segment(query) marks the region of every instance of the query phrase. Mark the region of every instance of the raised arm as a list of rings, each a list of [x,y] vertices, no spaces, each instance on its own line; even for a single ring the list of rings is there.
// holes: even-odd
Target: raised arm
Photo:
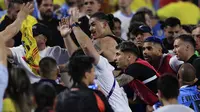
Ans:
[[[14,37],[19,31],[21,27],[22,23],[26,18],[33,10],[34,9],[32,4],[30,3],[26,3],[28,4],[23,4],[21,9],[17,16],[16,20],[11,24],[10,25],[6,27],[6,29],[1,32],[0,31],[0,36],[2,40],[0,40],[4,42],[4,43],[8,41],[10,39]],[[6,49],[8,50],[7,54],[8,56],[12,56],[12,54],[10,50],[11,49]]]
[[[73,41],[70,35],[72,29],[68,26],[70,26],[69,18],[62,18],[60,23],[59,21],[59,24],[60,32],[64,40],[65,45],[68,51],[70,56],[75,52],[78,48],[74,42]]]
[[[3,38],[5,42],[15,36],[19,31],[21,27],[22,22],[26,19],[26,18],[33,10],[34,9],[32,4],[30,3],[26,3],[28,4],[23,4],[21,9],[17,16],[16,20],[11,24],[12,25],[7,26],[5,30],[1,32],[0,33],[1,38]]]
[[[71,15],[72,15],[70,19],[73,27],[72,28],[73,31],[77,40],[81,47],[84,51],[86,55],[93,57],[95,60],[95,64],[98,64],[100,56],[94,47],[92,42],[90,38],[84,33],[78,25],[75,25],[75,23],[78,23],[78,19],[79,15],[78,15],[79,13],[77,9],[75,9],[71,11]]]

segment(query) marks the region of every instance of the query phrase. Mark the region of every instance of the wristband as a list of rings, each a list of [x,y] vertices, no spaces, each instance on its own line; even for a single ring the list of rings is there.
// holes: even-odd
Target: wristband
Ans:
[[[81,25],[77,22],[73,23],[70,27],[72,28],[75,27],[79,27]]]

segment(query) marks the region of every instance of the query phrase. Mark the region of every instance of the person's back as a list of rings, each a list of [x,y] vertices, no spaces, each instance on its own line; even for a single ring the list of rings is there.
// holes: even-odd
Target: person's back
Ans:
[[[158,96],[163,105],[164,106],[159,108],[154,112],[194,112],[193,110],[186,106],[178,104],[177,98],[179,94],[179,83],[178,79],[174,76],[170,74],[164,74],[164,75],[160,77],[157,84],[158,88]]]
[[[193,110],[188,107],[187,107],[183,105],[178,104],[174,104],[172,105],[168,105],[160,108],[155,111],[156,112],[195,112]]]
[[[16,67],[14,67],[9,69],[8,68],[9,73],[9,77],[8,86],[5,95],[5,99],[3,103],[3,112],[10,112],[8,111],[16,112],[20,111],[21,112],[31,112],[32,107],[31,106],[31,86],[30,81],[24,69]]]
[[[179,82],[181,86],[179,90],[180,92],[178,98],[178,103],[181,104],[182,104],[191,108],[195,110],[196,111],[200,110],[199,109],[200,97],[199,98],[200,94],[200,93],[197,86],[195,84],[197,80],[196,75],[195,76],[196,72],[195,68],[192,65],[188,63],[184,63],[180,68],[178,72]]]
[[[36,107],[35,112],[44,112],[45,109],[46,111],[48,107],[48,110],[53,110],[54,102],[56,101],[54,101],[56,97],[56,91],[54,87],[51,83],[46,82],[42,82],[44,83],[40,83],[36,88],[36,91],[34,92],[34,96],[36,104],[37,104],[37,109]]]
[[[64,111],[68,110],[68,112],[102,112],[113,112],[113,111],[110,106],[107,100],[103,94],[99,91],[93,90],[86,88],[85,89],[81,88],[74,88],[74,91],[73,88],[70,92],[66,91],[65,91],[59,95],[60,99],[58,99],[58,102],[56,106],[56,112],[66,112]]]
[[[184,86],[180,88],[180,93],[178,99],[179,104],[181,104],[186,105],[186,106],[195,108],[198,107],[198,106],[200,102],[200,93],[197,87],[198,86]]]
[[[190,2],[189,1],[190,0],[183,2],[184,1],[180,1],[178,2],[172,3],[158,10],[157,13],[159,17],[165,19],[163,18],[173,17],[171,16],[179,18],[181,20],[181,24],[197,24],[199,20],[200,16],[200,12],[198,7],[194,4]]]
[[[59,69],[58,71],[56,60],[52,59],[54,58],[48,57],[44,57],[46,58],[41,59],[39,63],[39,64],[41,79],[40,81],[33,84],[33,88],[35,89],[36,88],[42,83],[46,82],[50,83],[54,86],[57,93],[58,94],[64,90],[68,88],[63,86],[62,85],[57,83],[56,80],[58,79]]]

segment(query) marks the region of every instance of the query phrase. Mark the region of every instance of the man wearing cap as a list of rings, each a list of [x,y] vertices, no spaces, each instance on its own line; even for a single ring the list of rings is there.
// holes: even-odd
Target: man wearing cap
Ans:
[[[130,24],[129,31],[127,35],[128,35],[128,40],[134,42],[135,45],[139,48],[140,52],[140,58],[144,59],[143,58],[142,51],[142,47],[145,39],[148,37],[152,36],[151,29],[150,27],[141,22],[134,22]]]
[[[179,67],[183,62],[182,61],[178,61],[178,59],[176,57],[169,54],[164,54],[168,52],[164,47],[162,42],[159,38],[152,36],[150,37],[148,37],[145,41],[143,47],[143,53],[144,59],[150,63],[161,75],[165,73],[171,73],[175,75],[176,75],[177,72]]]
[[[33,38],[34,37],[37,43],[37,47],[39,51],[39,53],[40,59],[46,57],[51,57],[55,59],[58,65],[66,63],[68,60],[68,54],[67,50],[62,48],[58,46],[51,47],[47,46],[46,47],[46,43],[47,39],[49,39],[51,35],[50,32],[52,31],[48,30],[48,27],[42,24],[38,23],[32,27],[33,34]],[[26,61],[23,57],[25,56],[25,49],[21,44],[20,46],[11,48],[9,50],[8,56],[13,58],[14,60],[18,65],[26,70],[29,76],[31,83],[32,83],[36,82],[40,80],[40,76],[34,74],[30,68],[29,67]]]
[[[196,85],[193,84],[199,79],[197,79],[195,73],[196,75],[196,71],[195,69],[192,65],[188,63],[184,63],[180,68],[178,72],[178,76],[180,87],[180,92],[178,98],[178,103],[181,104],[182,104],[191,108],[195,110],[195,112],[198,112],[200,110],[199,106],[200,102],[200,93]]]

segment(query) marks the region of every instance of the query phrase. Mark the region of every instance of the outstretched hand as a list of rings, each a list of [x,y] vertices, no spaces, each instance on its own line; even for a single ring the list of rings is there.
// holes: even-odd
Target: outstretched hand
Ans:
[[[80,14],[78,8],[71,8],[69,12],[70,16],[71,14],[70,19],[70,24],[72,24],[76,22],[78,22],[79,16]]]
[[[71,33],[70,22],[70,18],[68,17],[66,18],[62,18],[60,22],[59,23],[59,27],[61,35],[61,36],[65,38],[67,36]]]
[[[22,5],[22,6],[18,14],[18,18],[19,17],[23,19],[25,19],[32,11],[33,13],[34,8],[33,4],[28,2],[28,3]]]

